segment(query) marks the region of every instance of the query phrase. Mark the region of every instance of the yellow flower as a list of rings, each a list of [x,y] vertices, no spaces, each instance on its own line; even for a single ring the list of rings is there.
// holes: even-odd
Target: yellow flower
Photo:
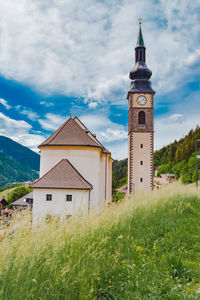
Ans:
[[[124,260],[122,261],[120,262],[124,264],[127,262]]]
[[[153,247],[154,252],[157,248],[155,244],[154,243]]]
[[[144,251],[144,248],[140,246],[137,246],[136,249],[139,253],[140,252]]]

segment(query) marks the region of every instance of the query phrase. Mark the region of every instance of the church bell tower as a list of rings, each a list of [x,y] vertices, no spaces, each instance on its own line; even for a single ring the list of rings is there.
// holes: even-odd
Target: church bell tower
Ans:
[[[153,189],[153,180],[154,164],[153,160],[154,128],[153,109],[154,95],[155,93],[151,86],[150,78],[153,73],[147,68],[145,55],[146,49],[144,43],[141,26],[141,20],[139,23],[139,30],[137,42],[135,50],[135,66],[130,70],[129,77],[131,82],[127,97],[128,101],[128,193],[129,195],[139,191],[149,191]]]

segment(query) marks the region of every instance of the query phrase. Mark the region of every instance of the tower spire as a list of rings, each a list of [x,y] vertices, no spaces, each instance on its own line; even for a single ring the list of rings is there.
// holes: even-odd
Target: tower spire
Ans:
[[[144,43],[143,34],[142,36],[141,22],[141,18],[138,20],[140,20],[139,23],[139,30],[137,42],[136,47],[145,47]]]
[[[131,70],[129,74],[129,78],[132,80],[129,92],[132,91],[140,91],[153,92],[150,81],[149,80],[152,74],[151,70],[149,70],[146,64],[146,50],[143,37],[141,25],[141,17],[139,20],[139,29],[136,47],[135,48],[135,64],[133,68]]]

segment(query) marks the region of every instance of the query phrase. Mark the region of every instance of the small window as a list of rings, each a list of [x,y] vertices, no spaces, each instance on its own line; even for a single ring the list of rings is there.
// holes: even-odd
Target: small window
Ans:
[[[145,125],[145,112],[144,111],[140,111],[138,117],[138,124],[143,125]]]
[[[72,201],[72,195],[66,195],[66,201]]]
[[[143,165],[143,161],[140,161],[140,165]]]
[[[52,199],[52,194],[46,194],[46,201],[51,201]]]
[[[143,182],[143,178],[140,178],[140,182]]]
[[[141,148],[143,148],[143,144],[141,144]]]

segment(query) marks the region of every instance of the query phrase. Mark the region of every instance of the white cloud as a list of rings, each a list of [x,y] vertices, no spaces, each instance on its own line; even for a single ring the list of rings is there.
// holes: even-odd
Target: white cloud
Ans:
[[[88,106],[90,108],[95,109],[97,107],[98,103],[97,102],[93,102],[93,101],[89,103]]]
[[[153,87],[160,93],[169,92],[181,85],[182,80],[190,80],[190,76],[198,74],[199,70],[197,63],[200,59],[199,42],[200,25],[198,12],[199,6],[198,1],[177,0],[161,1],[135,0],[120,1],[116,0],[104,2],[90,0],[76,1],[48,0],[44,1],[34,0],[26,1],[0,0],[1,9],[0,14],[1,22],[0,71],[3,76],[31,85],[45,93],[62,93],[69,96],[79,96],[101,101],[109,101],[126,104],[125,99],[129,84],[128,73],[134,62],[134,49],[138,30],[137,19],[141,14],[144,20],[143,29],[144,37],[147,49],[147,64],[153,72]],[[196,64],[195,69],[191,68]]]
[[[64,116],[57,115],[50,113],[49,113],[45,115],[45,119],[39,119],[38,121],[42,127],[43,129],[51,131],[56,130],[60,125],[61,127],[62,123],[68,118],[62,117]]]
[[[32,130],[32,126],[26,122],[22,120],[18,120],[12,119],[2,113],[0,113],[0,124],[1,122],[0,133],[1,135],[9,137],[15,141],[21,144],[30,148],[35,151],[36,151],[37,147],[44,139],[45,138],[41,135],[32,133],[31,128]]]
[[[15,105],[15,109],[21,114],[27,116],[28,119],[29,117],[29,119],[34,121],[38,119],[39,118],[39,114],[33,111],[32,110],[32,109],[26,107],[21,105],[17,105],[16,107]]]
[[[0,97],[0,102],[6,109],[10,109],[11,107],[12,106],[8,105],[7,101],[1,98]]]
[[[1,133],[6,133],[9,128],[10,130],[19,129],[22,131],[27,131],[27,129],[31,129],[31,125],[26,122],[22,120],[16,120],[12,119],[0,112],[1,127],[0,130]]]
[[[183,114],[173,114],[169,116],[168,120],[171,124],[171,122],[176,123],[182,123],[183,121]]]
[[[54,106],[54,103],[51,102],[41,101],[40,104],[46,106],[46,107],[50,107]]]
[[[84,115],[80,116],[80,120],[87,126],[90,131],[96,134],[98,139],[103,143],[106,142],[110,142],[127,139],[127,131],[125,127],[125,126],[113,122],[105,115],[97,115],[93,114],[95,115]]]
[[[40,117],[39,116],[36,112],[31,111],[33,110],[23,109],[23,110],[19,112],[24,115],[25,115],[31,120],[36,120]]]
[[[184,137],[191,129],[195,129],[198,124],[199,126],[199,115],[195,114],[193,115],[188,114],[180,116],[182,117],[177,119],[176,117],[173,118],[174,115],[168,117],[160,118],[155,120],[155,150],[156,150],[171,143],[176,139],[177,140]]]
[[[109,151],[111,151],[111,155],[113,159],[117,160],[121,160],[124,159],[128,157],[128,140],[124,140],[126,141],[119,141],[115,143],[109,145]]]
[[[104,131],[102,131],[98,133],[99,139],[101,139],[103,141],[107,142],[111,142],[113,141],[127,139],[127,131],[126,131],[123,129],[116,129],[112,128],[108,128]],[[118,124],[115,124],[115,127],[117,127],[116,125]],[[118,127],[122,127],[120,126],[118,125]]]

